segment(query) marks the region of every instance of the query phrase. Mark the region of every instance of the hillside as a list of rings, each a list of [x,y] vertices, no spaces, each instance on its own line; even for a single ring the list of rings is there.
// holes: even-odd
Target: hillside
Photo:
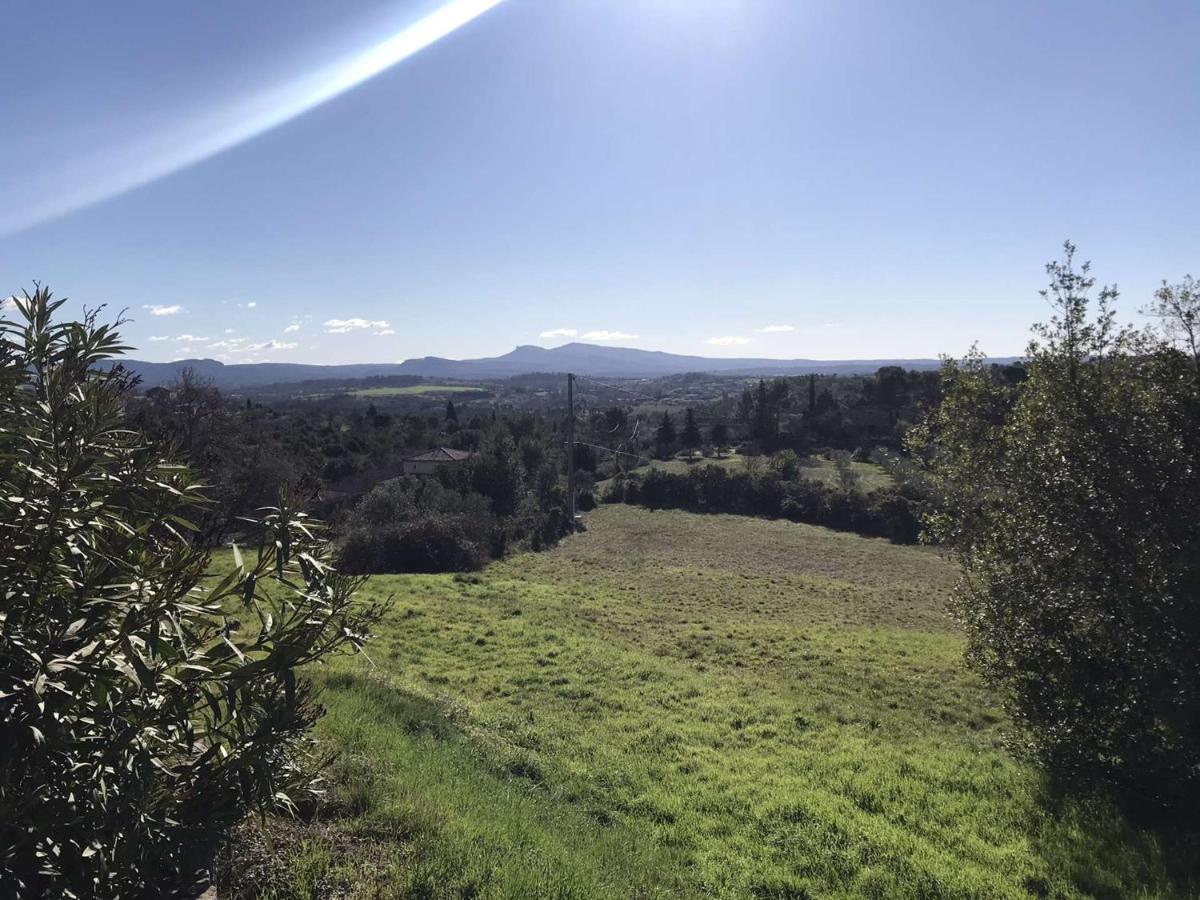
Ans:
[[[858,374],[872,372],[885,365],[897,365],[910,369],[935,369],[940,363],[935,359],[820,360],[805,359],[715,358],[572,342],[555,348],[544,348],[532,345],[520,346],[500,357],[469,360],[453,360],[431,357],[405,361],[399,368],[403,373],[442,377],[504,377],[535,372],[565,372],[604,377],[651,377],[692,372],[756,375],[809,374]]]
[[[1164,860],[1189,858],[1129,825],[1103,803],[1049,797],[1037,772],[1002,750],[1006,725],[995,698],[962,663],[963,642],[943,610],[954,569],[935,552],[783,522],[604,506],[588,516],[588,530],[547,553],[516,556],[477,575],[376,577],[366,591],[397,600],[366,659],[341,660],[317,673],[329,712],[318,732],[338,757],[327,811],[313,823],[271,822],[275,852],[268,851],[254,823],[245,827],[230,879],[257,896],[679,898],[1188,896],[1193,889]]]
[[[800,359],[713,358],[616,347],[571,343],[555,348],[521,346],[499,357],[459,360],[431,357],[412,359],[396,364],[315,365],[284,363],[225,364],[214,359],[189,359],[167,362],[124,360],[123,364],[141,377],[146,388],[162,385],[177,379],[186,367],[211,380],[218,388],[233,389],[318,380],[365,378],[374,376],[401,375],[458,379],[498,379],[537,373],[566,373],[614,378],[636,378],[683,374],[692,372],[753,376],[820,374],[866,374],[891,365],[913,370],[933,370],[940,364],[937,359],[820,360]],[[996,363],[1011,362],[1012,358],[996,359]]]

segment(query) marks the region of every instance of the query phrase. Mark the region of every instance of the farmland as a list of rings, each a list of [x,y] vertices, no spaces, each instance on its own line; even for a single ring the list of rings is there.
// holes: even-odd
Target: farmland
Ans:
[[[412,385],[396,386],[383,386],[358,389],[350,392],[351,396],[367,399],[376,398],[456,394],[479,394],[486,393],[486,389],[477,386],[460,384],[431,384],[421,383]]]
[[[1200,886],[1167,865],[1188,855],[1131,826],[1103,801],[1055,797],[1035,772],[1003,749],[1008,727],[995,696],[962,664],[963,642],[944,609],[954,570],[938,553],[785,522],[608,506],[589,515],[588,530],[547,553],[510,557],[478,574],[376,577],[365,592],[395,599],[366,659],[342,659],[316,672],[328,711],[318,735],[337,756],[327,805],[313,821],[267,823],[271,853],[257,824],[242,826],[239,857],[225,878],[246,896],[547,897],[960,897],[1187,896]]]

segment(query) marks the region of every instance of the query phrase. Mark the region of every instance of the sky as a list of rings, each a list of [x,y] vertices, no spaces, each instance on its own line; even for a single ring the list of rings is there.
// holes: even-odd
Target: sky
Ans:
[[[974,341],[991,356],[1020,353],[1032,323],[1046,318],[1044,265],[1069,237],[1103,283],[1118,283],[1128,319],[1162,281],[1200,273],[1200,2],[760,0],[262,0],[195,3],[0,0],[4,33],[18,38],[0,86],[0,297],[43,283],[78,307],[125,311],[123,331],[137,358],[338,363],[500,355],[518,345],[581,341],[703,355],[831,359],[962,355]]]

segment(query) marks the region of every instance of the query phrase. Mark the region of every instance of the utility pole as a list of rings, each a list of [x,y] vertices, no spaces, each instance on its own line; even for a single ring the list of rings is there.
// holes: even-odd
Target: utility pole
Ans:
[[[571,527],[574,531],[576,520],[575,465],[574,454],[575,430],[574,385],[575,375],[567,373],[567,400],[568,404],[567,429],[568,505]]]

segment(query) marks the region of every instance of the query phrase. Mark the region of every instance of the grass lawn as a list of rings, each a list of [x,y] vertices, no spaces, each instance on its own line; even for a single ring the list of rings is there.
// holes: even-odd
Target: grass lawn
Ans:
[[[434,394],[474,393],[486,393],[485,389],[476,386],[462,385],[417,384],[406,386],[386,386],[361,389],[350,392],[352,396],[368,398]]]
[[[242,836],[247,858],[233,873],[245,896],[681,898],[1191,896],[1200,885],[1189,877],[1183,851],[1129,825],[1103,801],[1050,797],[1033,768],[1013,760],[1002,747],[1006,724],[993,695],[962,664],[963,643],[942,610],[955,573],[935,552],[779,521],[646,510],[615,504],[588,514],[588,530],[547,553],[513,557],[476,575],[377,577],[368,592],[394,596],[395,608],[370,647],[371,658],[343,659],[316,672],[328,711],[318,734],[337,754],[329,802],[315,822],[267,822],[273,850],[264,851],[259,825],[247,824]]]

